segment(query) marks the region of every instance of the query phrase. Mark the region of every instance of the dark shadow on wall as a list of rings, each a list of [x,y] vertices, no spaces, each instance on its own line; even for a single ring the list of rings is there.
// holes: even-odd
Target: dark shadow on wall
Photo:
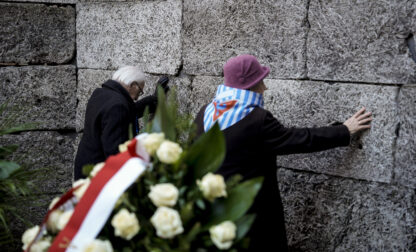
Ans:
[[[414,34],[409,34],[409,35],[406,39],[407,45],[410,51],[411,57],[416,63],[416,46],[415,39],[413,35]]]

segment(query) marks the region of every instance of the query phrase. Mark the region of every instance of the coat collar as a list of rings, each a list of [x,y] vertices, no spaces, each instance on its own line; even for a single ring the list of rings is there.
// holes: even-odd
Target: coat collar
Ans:
[[[103,88],[108,88],[119,93],[123,95],[129,103],[129,104],[134,105],[134,101],[133,100],[130,96],[126,89],[118,82],[110,79],[111,80],[108,80],[103,84],[102,85]]]

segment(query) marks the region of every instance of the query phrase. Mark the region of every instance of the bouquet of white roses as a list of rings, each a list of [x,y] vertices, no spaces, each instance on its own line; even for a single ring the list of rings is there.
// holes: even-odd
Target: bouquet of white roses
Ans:
[[[248,246],[249,239],[245,237],[256,216],[247,214],[262,184],[262,178],[257,178],[242,182],[240,176],[235,176],[226,181],[222,176],[215,173],[223,161],[225,153],[225,145],[222,133],[217,125],[188,146],[178,144],[176,124],[176,118],[164,101],[163,92],[159,92],[159,103],[154,119],[147,126],[147,133],[140,134],[130,141],[120,146],[120,153],[93,167],[86,167],[87,178],[75,182],[72,189],[52,202],[43,224],[27,230],[22,236],[23,249],[27,251],[119,251],[127,252],[132,251],[209,251],[224,250],[237,251]]]

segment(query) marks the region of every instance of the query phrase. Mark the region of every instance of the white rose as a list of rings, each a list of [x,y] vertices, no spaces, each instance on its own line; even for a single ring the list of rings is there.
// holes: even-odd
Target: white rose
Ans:
[[[236,231],[237,227],[236,226],[233,222],[229,221],[226,221],[218,225],[211,227],[209,231],[210,233],[211,239],[216,246],[221,250],[225,250],[230,248],[232,246],[233,240],[236,236]]]
[[[221,197],[225,197],[227,196],[226,187],[223,176],[210,173],[208,173],[202,178],[202,182],[201,180],[197,180],[197,184],[206,199],[212,201],[216,198]]]
[[[78,201],[81,199],[87,189],[90,184],[90,179],[80,179],[76,181],[75,181],[73,185],[73,187],[75,187],[79,185],[81,185],[77,190],[72,193],[76,196],[76,197]]]
[[[151,187],[151,190],[148,196],[155,205],[159,207],[162,206],[173,206],[176,204],[178,197],[179,192],[177,188],[172,184],[168,183],[162,183]]]
[[[111,244],[108,240],[104,241],[96,239],[90,243],[85,247],[84,246],[83,252],[113,252],[113,249]]]
[[[155,228],[159,237],[166,238],[172,238],[177,235],[183,232],[184,230],[183,229],[181,220],[179,214],[176,210],[170,208],[164,207],[159,207],[151,218],[151,222]]]
[[[40,240],[34,243],[31,247],[30,252],[47,252],[50,246],[51,246],[51,242],[50,238],[47,238]]]
[[[26,250],[27,246],[33,241],[39,231],[39,228],[41,228],[37,225],[25,231],[22,236],[23,250]]]
[[[51,210],[59,200],[60,198],[59,197],[55,197],[51,202],[48,209]]]
[[[182,148],[176,143],[166,140],[162,142],[156,153],[161,162],[168,164],[172,164],[178,160],[182,152]]]
[[[105,163],[103,162],[96,164],[93,168],[90,174],[90,176],[95,177],[100,170],[104,167]]]
[[[124,152],[128,150],[128,146],[131,142],[131,140],[126,141],[125,143],[121,144],[118,146],[120,154],[122,152]]]
[[[73,213],[73,210],[70,210],[65,212],[60,215],[58,220],[56,224],[57,229],[60,230],[61,230],[66,226],[70,219]]]
[[[58,224],[60,218],[63,213],[63,211],[58,209],[56,210],[54,210],[49,216],[47,222],[47,229],[53,233],[55,233],[59,231]]]
[[[164,133],[151,133],[144,138],[143,145],[146,150],[150,155],[154,155],[157,150],[165,139],[165,137]]]
[[[133,237],[138,233],[140,228],[138,220],[135,214],[133,213],[129,213],[127,209],[122,208],[112,219],[111,224],[114,227],[116,236],[119,236],[127,240],[129,240]]]

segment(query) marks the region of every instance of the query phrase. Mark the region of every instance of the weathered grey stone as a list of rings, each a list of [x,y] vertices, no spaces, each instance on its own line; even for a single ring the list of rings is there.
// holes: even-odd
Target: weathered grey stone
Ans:
[[[40,169],[45,168],[49,169],[48,172],[47,177],[42,176],[36,177],[34,182],[37,186],[39,190],[39,193],[61,193],[67,190],[72,185],[73,169],[73,154],[74,150],[73,146],[75,137],[75,133],[68,133],[62,134],[52,131],[41,131],[39,132],[34,131],[17,134],[18,135],[5,135],[0,138],[0,145],[18,144],[19,148],[10,158],[21,164],[26,164],[31,169]]]
[[[1,104],[6,102],[19,108],[16,118],[17,123],[37,123],[36,129],[71,129],[75,128],[76,88],[76,74],[75,67],[70,65],[64,66],[38,66],[16,67],[8,67],[0,68],[0,99]]]
[[[88,100],[95,89],[100,87],[107,80],[111,78],[113,71],[103,70],[83,69],[78,70],[78,84],[77,95],[78,103],[76,115],[76,127],[77,131],[83,130],[85,116],[85,112]],[[191,83],[190,78],[186,76],[180,77],[169,77],[169,87],[177,89],[176,90],[178,101],[179,111],[183,113],[188,113],[191,94]],[[146,83],[143,95],[140,96],[139,99],[154,93],[156,85],[155,84],[160,77],[152,75],[146,74]]]
[[[49,6],[41,4],[0,3],[0,43],[0,64],[45,64],[54,63],[61,64],[69,62],[74,56],[75,48],[75,8],[70,6],[61,7],[55,6]]]
[[[75,164],[75,160],[78,149],[79,144],[81,140],[83,133],[77,133],[76,137],[74,141],[73,148],[74,148],[73,161]]]
[[[352,1],[332,0],[326,0],[322,1],[310,0],[308,20],[311,27],[308,35],[307,54],[308,77],[321,80],[333,80],[386,83],[416,83],[416,64],[411,58],[406,40],[411,33],[416,34],[415,20],[416,16],[416,2],[396,0],[388,1],[356,0]]]
[[[377,183],[368,183],[361,181],[330,177],[330,176],[297,172],[283,169],[279,169],[278,174],[279,186],[285,211],[285,219],[289,246],[292,251],[410,251],[416,250],[415,205],[415,191],[411,189]]]
[[[373,113],[372,129],[361,133],[353,138],[350,146],[311,154],[297,154],[278,157],[278,164],[284,167],[315,171],[316,172],[381,182],[390,182],[393,170],[393,150],[395,138],[395,131],[397,124],[396,96],[398,91],[398,87],[356,84],[327,84],[322,82],[265,80],[265,82],[269,89],[265,94],[265,105],[285,127],[308,127],[325,126],[334,121],[343,122],[351,116],[363,106]]]
[[[398,88],[385,86],[344,84],[328,84],[319,82],[274,80],[266,79],[265,82],[269,89],[265,94],[265,107],[272,112],[279,121],[286,127],[310,127],[325,126],[332,122],[337,121],[343,122],[363,106],[373,113],[374,120],[371,130],[354,137],[350,146],[312,154],[297,154],[278,157],[278,164],[285,167],[308,170],[330,174],[374,181],[390,182],[393,170],[393,151],[395,139],[395,131],[397,123],[397,115],[395,99]],[[223,79],[219,77],[199,76],[194,78],[192,85],[192,101],[191,112],[195,116],[201,107],[212,100],[218,85],[222,83]]]
[[[205,76],[198,76],[193,79],[192,85],[192,95],[191,93],[192,106],[190,106],[191,115],[196,116],[202,106],[212,101],[212,100],[215,95],[216,90],[219,84],[223,84],[223,78],[219,77]]]
[[[49,3],[66,4],[75,4],[80,0],[7,0],[10,2],[22,2],[33,3],[45,3],[45,4]]]
[[[88,100],[95,89],[100,87],[105,81],[111,78],[113,71],[100,70],[84,69],[78,69],[78,84],[77,91],[76,95],[78,100],[76,112],[76,130],[81,131],[84,126],[85,112]]]
[[[77,8],[77,61],[79,67],[84,68],[114,69],[124,65],[140,65],[146,72],[153,73],[176,74],[181,64],[181,28],[182,4],[180,0],[170,0],[172,1],[113,3],[78,3]]]
[[[246,53],[254,54],[258,57],[260,62],[272,68],[269,77],[288,78],[301,78],[306,76],[306,65],[305,50],[307,30],[306,21],[308,0],[297,1],[293,0],[285,1],[281,0],[273,1],[256,1],[234,0],[229,1],[215,0],[184,0],[183,27],[183,39],[184,69],[188,74],[221,75],[223,65],[230,57]]]
[[[160,1],[158,2],[166,1],[170,1],[168,0],[78,0],[78,2],[141,2],[150,1],[148,2],[155,1]]]
[[[398,131],[398,136],[395,154],[395,164],[393,182],[401,184],[401,185],[416,188],[416,86],[402,86],[398,99],[399,105],[399,113],[400,127]]]

